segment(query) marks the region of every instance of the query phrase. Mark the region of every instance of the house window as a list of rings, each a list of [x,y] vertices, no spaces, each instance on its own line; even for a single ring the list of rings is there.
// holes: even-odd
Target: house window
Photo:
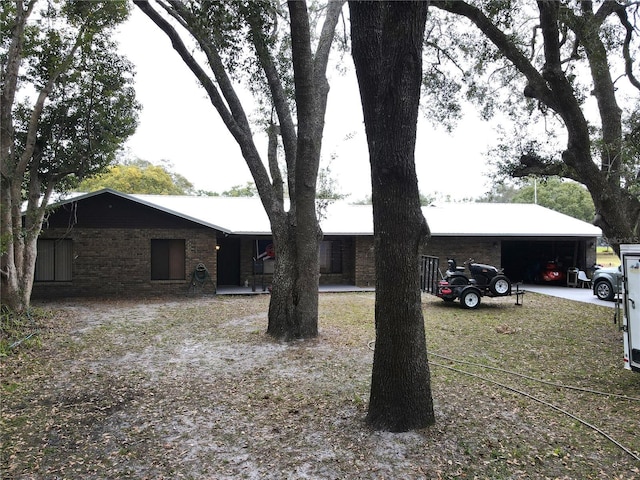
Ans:
[[[39,282],[64,282],[72,280],[73,246],[71,239],[38,239],[37,246],[37,255],[35,269],[34,281]]]
[[[151,239],[151,280],[185,280],[185,240],[173,239],[169,240],[163,239]]]
[[[320,244],[319,256],[320,272],[325,274],[334,273],[342,273],[342,252],[341,243],[338,239],[334,241],[321,241]]]

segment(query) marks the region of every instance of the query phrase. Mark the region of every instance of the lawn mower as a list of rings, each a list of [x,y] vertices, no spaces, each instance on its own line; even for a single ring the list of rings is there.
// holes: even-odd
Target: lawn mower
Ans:
[[[437,287],[436,295],[447,302],[452,302],[458,298],[462,306],[469,309],[474,309],[479,306],[482,296],[495,297],[511,295],[511,281],[504,275],[502,270],[490,265],[475,263],[472,259],[467,263],[470,276],[466,275],[464,266],[457,266],[455,259],[447,259],[448,267]]]

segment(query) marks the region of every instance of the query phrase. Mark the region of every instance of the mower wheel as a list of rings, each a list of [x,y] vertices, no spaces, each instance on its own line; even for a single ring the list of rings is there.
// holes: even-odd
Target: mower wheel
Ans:
[[[508,295],[511,290],[511,283],[507,277],[503,275],[498,275],[490,280],[489,288],[492,293],[497,296],[501,296]]]

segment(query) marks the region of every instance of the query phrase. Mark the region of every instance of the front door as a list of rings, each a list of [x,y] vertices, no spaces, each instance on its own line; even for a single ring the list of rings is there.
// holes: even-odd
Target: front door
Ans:
[[[220,247],[217,251],[217,286],[237,286],[241,284],[240,277],[240,238],[236,237],[220,237],[217,244]]]

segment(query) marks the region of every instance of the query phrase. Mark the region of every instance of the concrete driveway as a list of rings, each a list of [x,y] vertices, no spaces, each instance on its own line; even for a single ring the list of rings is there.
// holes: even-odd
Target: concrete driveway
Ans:
[[[562,286],[555,286],[532,284],[526,284],[521,287],[526,291],[548,295],[576,301],[599,305],[611,308],[615,308],[616,301],[604,301],[600,300],[593,294],[593,290],[590,288],[577,288]]]

